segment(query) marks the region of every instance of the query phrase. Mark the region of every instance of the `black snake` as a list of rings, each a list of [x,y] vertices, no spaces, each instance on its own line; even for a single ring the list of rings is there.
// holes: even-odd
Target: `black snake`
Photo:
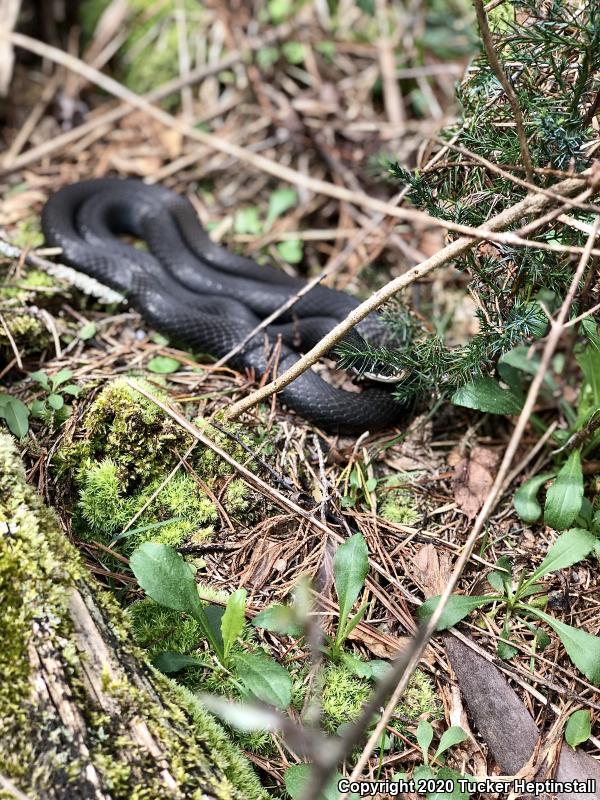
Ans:
[[[121,292],[152,326],[196,351],[221,358],[242,341],[263,319],[280,307],[306,284],[302,279],[291,277],[272,265],[260,265],[250,259],[234,254],[212,242],[200,223],[191,202],[164,187],[130,179],[104,178],[79,182],[60,189],[50,197],[42,212],[42,228],[48,245],[62,247],[62,259],[76,269]],[[299,359],[298,351],[307,351],[358,305],[358,301],[342,292],[317,285],[266,329],[266,333],[255,334],[230,362],[236,369],[253,369],[259,376],[269,369],[270,346],[282,337],[277,369],[280,375]],[[280,398],[289,407],[322,429],[344,433],[381,429],[397,420],[402,410],[388,389],[371,386],[357,393],[334,387],[310,369],[281,391]],[[372,340],[381,340],[384,325],[375,314],[360,322],[349,341],[360,335]],[[123,233],[139,238],[145,245],[144,250],[122,240]]]

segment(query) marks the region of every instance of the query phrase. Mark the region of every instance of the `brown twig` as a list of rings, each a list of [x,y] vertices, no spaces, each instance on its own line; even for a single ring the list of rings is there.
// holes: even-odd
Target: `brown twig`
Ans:
[[[489,63],[497,78],[504,90],[513,111],[522,159],[525,167],[527,178],[530,183],[534,183],[534,173],[528,146],[521,109],[515,92],[501,64],[496,52],[484,5],[482,0],[474,0],[477,19]]]

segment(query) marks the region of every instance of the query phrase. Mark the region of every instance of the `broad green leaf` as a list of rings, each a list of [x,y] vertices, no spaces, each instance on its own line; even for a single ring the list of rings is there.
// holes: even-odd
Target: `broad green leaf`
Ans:
[[[49,390],[50,386],[48,376],[45,371],[40,370],[30,373],[29,377],[33,380],[40,384],[44,389]]]
[[[199,666],[206,667],[206,664],[199,658],[172,651],[164,651],[157,654],[153,659],[154,666],[162,672],[166,674],[174,673],[190,666]]]
[[[509,641],[499,640],[496,648],[496,652],[499,658],[505,661],[509,661],[513,659],[518,653],[518,649],[511,645]]]
[[[569,716],[564,735],[567,743],[571,748],[575,749],[576,747],[589,739],[591,735],[591,721],[589,709],[580,709]]]
[[[341,655],[341,659],[343,663],[351,672],[359,677],[375,680],[380,680],[384,675],[388,673],[391,667],[390,663],[386,661],[378,659],[368,661],[364,661],[342,650]]]
[[[481,377],[457,389],[452,398],[452,404],[466,407],[489,413],[512,415],[519,413],[522,407],[522,399],[511,390],[502,388],[496,381],[488,377]]]
[[[241,634],[245,623],[245,610],[247,591],[243,588],[239,588],[229,596],[224,613],[221,618],[221,633],[223,641],[225,658],[227,658],[233,645]]]
[[[433,737],[434,733],[432,725],[426,720],[421,720],[418,725],[416,733],[416,738],[422,753],[425,764],[427,764],[429,760],[428,753]]]
[[[600,685],[600,637],[591,634],[561,622],[537,608],[527,605],[527,610],[533,615],[547,623],[559,637],[567,653],[577,668],[595,685]]]
[[[293,264],[297,264],[301,262],[303,258],[303,248],[301,240],[290,240],[279,243],[276,248],[281,258],[288,263]]]
[[[494,595],[477,596],[451,595],[446,604],[436,628],[438,631],[450,628],[464,618],[472,611],[502,598]],[[430,618],[435,610],[439,602],[440,596],[436,596],[429,599],[421,605],[417,611],[418,618],[422,620],[426,620]]]
[[[501,556],[496,563],[496,569],[488,574],[487,579],[491,586],[498,592],[506,594],[510,591],[512,583],[512,564],[509,557],[505,556]]]
[[[297,204],[298,200],[297,192],[293,188],[285,187],[276,190],[271,193],[269,200],[269,206],[266,224],[266,228],[270,228],[274,221],[292,207]]]
[[[259,209],[256,207],[249,207],[244,209],[240,209],[235,213],[233,226],[236,234],[244,234],[257,235],[261,233],[263,229],[263,225],[259,217]]]
[[[55,410],[60,410],[64,405],[64,399],[60,394],[52,393],[48,395],[47,401],[51,408]]]
[[[31,403],[30,410],[31,415],[35,418],[42,418],[46,411],[46,405],[45,401],[41,400],[35,400]],[[0,414],[1,417],[1,411]]]
[[[557,530],[563,530],[573,523],[581,507],[584,488],[580,454],[579,450],[575,450],[570,455],[547,492],[544,510],[544,520],[546,524]]]
[[[378,482],[379,481],[375,478],[369,478],[365,483],[365,489],[370,493],[374,492],[377,486]]]
[[[68,394],[72,396],[76,396],[80,394],[81,388],[74,384],[68,384],[61,388],[61,394]]]
[[[19,439],[23,437],[27,434],[29,427],[29,416],[30,412],[26,405],[19,399],[10,395],[0,395],[0,418],[4,418],[11,433]]]
[[[542,512],[541,506],[537,498],[540,489],[546,481],[555,476],[556,472],[547,472],[535,476],[526,481],[518,488],[513,497],[513,505],[521,520],[529,524],[533,523],[540,519]]]
[[[196,581],[188,565],[180,554],[172,547],[160,543],[144,542],[130,556],[130,566],[140,586],[151,599],[165,607],[184,612],[194,617],[203,611],[198,594]]]
[[[68,369],[62,369],[54,375],[50,377],[50,382],[53,390],[56,390],[57,387],[66,382],[72,378],[73,374],[72,370]]]
[[[436,759],[450,748],[464,741],[468,738],[468,734],[459,726],[451,726],[441,736],[434,758]]]
[[[591,532],[578,528],[574,528],[558,536],[540,565],[527,579],[526,586],[551,573],[571,566],[587,557],[593,550],[597,540]]]
[[[285,709],[290,705],[292,693],[292,682],[287,670],[271,658],[263,655],[248,654],[234,656],[234,661],[237,675],[246,687],[257,699],[281,709]]]
[[[254,617],[252,623],[255,627],[262,628],[277,633],[293,637],[299,637],[303,635],[303,631],[302,626],[298,623],[294,609],[289,606],[281,604],[274,604],[264,610]]]
[[[368,551],[366,543],[361,533],[357,533],[349,538],[337,548],[334,559],[334,572],[335,586],[339,604],[339,621],[338,633],[346,627],[348,616],[363,586],[369,568],[368,559]]]
[[[79,336],[83,341],[88,340],[92,338],[96,335],[97,329],[95,322],[91,321],[83,325],[79,332]]]
[[[311,773],[312,767],[308,764],[297,764],[288,768],[284,774],[284,781],[286,790],[293,800],[303,800],[307,788]],[[319,800],[338,800],[340,794],[338,790],[338,784],[342,777],[341,773],[335,773],[328,782],[324,790],[321,794]],[[348,795],[349,800],[358,800],[358,796],[355,792]]]
[[[156,374],[170,374],[178,371],[181,366],[181,362],[174,358],[167,356],[155,356],[148,362],[147,369]]]

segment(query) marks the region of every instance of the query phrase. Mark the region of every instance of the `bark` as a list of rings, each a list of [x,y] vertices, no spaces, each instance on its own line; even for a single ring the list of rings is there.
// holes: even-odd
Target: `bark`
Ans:
[[[76,551],[60,532],[56,519],[27,484],[13,438],[0,434],[0,699],[0,798],[23,797],[48,800],[151,800],[155,798],[189,798],[217,800],[267,797],[251,768],[220,727],[191,694],[152,669],[132,642],[126,616],[112,598],[92,583]]]

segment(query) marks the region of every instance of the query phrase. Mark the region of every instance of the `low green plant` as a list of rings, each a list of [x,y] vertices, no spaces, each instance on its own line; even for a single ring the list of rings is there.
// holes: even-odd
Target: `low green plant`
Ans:
[[[23,438],[27,433],[29,429],[29,418],[30,412],[27,406],[18,398],[7,393],[0,393],[0,419],[4,420],[10,432],[18,438]]]
[[[494,570],[488,576],[488,581],[497,593],[475,596],[451,595],[443,611],[436,630],[443,630],[452,627],[474,610],[492,605],[491,615],[498,616],[503,610],[504,614],[501,639],[497,651],[500,658],[509,659],[516,655],[517,650],[511,642],[513,617],[523,618],[534,637],[534,647],[543,648],[548,639],[545,633],[526,621],[532,618],[546,624],[557,634],[573,664],[595,685],[600,685],[600,637],[561,622],[543,610],[546,600],[541,579],[558,570],[567,568],[589,556],[597,546],[597,538],[588,530],[574,528],[559,535],[539,567],[528,575],[524,571],[514,581],[512,564],[508,556],[499,559]],[[429,599],[419,608],[418,617],[424,621],[432,615],[440,600],[438,596]]]
[[[283,710],[290,705],[292,694],[292,682],[287,670],[267,655],[239,651],[233,648],[241,637],[245,622],[246,589],[240,588],[230,595],[224,610],[218,605],[201,603],[194,575],[190,567],[176,550],[169,546],[152,542],[146,542],[136,549],[130,558],[130,565],[140,585],[149,597],[161,606],[186,613],[198,623],[200,632],[207,642],[217,663],[212,665],[198,658],[179,653],[165,652],[155,662],[164,672],[175,672],[185,666],[197,665],[232,673],[252,697]]]
[[[59,426],[72,414],[72,408],[65,398],[76,397],[80,392],[80,387],[73,383],[69,383],[74,373],[68,369],[63,369],[50,376],[43,370],[30,373],[29,377],[39,385],[45,394],[43,398],[35,400],[31,403],[30,410],[33,417],[41,419],[48,424]]]
[[[591,735],[591,719],[589,710],[585,709],[580,709],[569,716],[565,729],[564,736],[565,740],[570,747],[574,749],[579,745],[583,743],[589,739]]]
[[[432,756],[430,756],[430,750],[434,735],[434,728],[428,720],[421,720],[418,725],[416,733],[416,739],[422,754],[423,762],[414,768],[412,776],[418,792],[424,794],[428,800],[436,800],[442,797],[451,800],[465,800],[469,797],[468,793],[461,790],[456,780],[464,776],[445,765],[443,756],[447,751],[469,738],[461,726],[452,726],[444,731]],[[395,781],[407,780],[407,773],[397,773],[394,777]]]

